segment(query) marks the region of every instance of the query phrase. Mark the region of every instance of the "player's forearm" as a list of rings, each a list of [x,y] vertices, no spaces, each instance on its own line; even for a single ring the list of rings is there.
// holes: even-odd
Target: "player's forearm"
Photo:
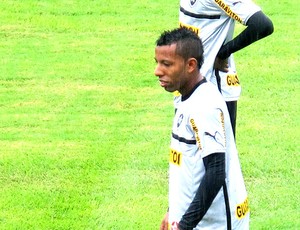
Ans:
[[[221,48],[217,56],[218,57],[222,59],[226,59],[227,58],[233,53],[239,50],[240,50],[256,41],[265,37],[273,33],[273,29],[274,30],[272,21],[261,11],[259,11],[250,17],[247,23],[247,28],[243,31],[237,36],[232,40],[223,46]]]
[[[197,192],[193,200],[185,214],[183,215],[181,220],[179,224],[179,230],[186,230],[193,229],[201,220],[211,205],[214,199],[220,190],[224,183],[225,179],[225,153],[215,153],[208,156],[203,159],[206,170],[206,172],[204,176]]]

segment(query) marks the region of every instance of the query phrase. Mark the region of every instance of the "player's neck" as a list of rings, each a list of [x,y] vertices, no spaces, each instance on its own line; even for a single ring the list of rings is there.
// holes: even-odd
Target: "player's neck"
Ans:
[[[190,82],[189,80],[188,85],[183,92],[180,92],[182,96],[182,98],[183,98],[187,99],[195,90],[201,83],[205,78],[199,73],[198,75],[190,79]]]

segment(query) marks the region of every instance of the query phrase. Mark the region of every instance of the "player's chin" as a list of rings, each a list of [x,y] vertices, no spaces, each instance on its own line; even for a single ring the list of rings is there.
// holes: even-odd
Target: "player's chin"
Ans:
[[[172,93],[176,91],[177,90],[171,87],[164,87],[164,89],[168,92]]]

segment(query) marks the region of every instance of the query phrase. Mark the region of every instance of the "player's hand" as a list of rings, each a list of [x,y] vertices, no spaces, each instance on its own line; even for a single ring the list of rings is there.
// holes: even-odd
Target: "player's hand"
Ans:
[[[160,230],[168,230],[168,224],[169,214],[168,211],[165,215],[164,219],[162,221],[160,226]]]
[[[214,64],[214,69],[216,69],[223,72],[228,72],[229,70],[228,59],[221,59],[217,57],[216,58]]]
[[[179,225],[176,221],[176,223],[173,223],[171,226],[171,230],[181,230],[179,229]]]

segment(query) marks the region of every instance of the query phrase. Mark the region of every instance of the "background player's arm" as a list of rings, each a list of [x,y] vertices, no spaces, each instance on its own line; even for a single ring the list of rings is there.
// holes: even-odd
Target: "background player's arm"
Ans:
[[[160,226],[160,230],[168,230],[168,222],[169,214],[168,211],[165,215],[164,219],[162,221]]]
[[[219,58],[219,59],[224,60],[228,58],[231,54],[239,50],[240,50],[256,41],[265,37],[273,33],[274,30],[272,21],[261,11],[258,11],[249,18],[246,24],[246,29],[244,30],[237,36],[232,40],[227,43],[221,47],[220,51],[218,52],[216,60]]]
[[[219,153],[214,153],[207,156],[203,158],[203,160],[206,171],[194,198],[192,202],[179,223],[179,229],[182,230],[191,229],[195,227],[201,220],[211,205],[214,199],[223,185],[225,180],[225,152]]]

